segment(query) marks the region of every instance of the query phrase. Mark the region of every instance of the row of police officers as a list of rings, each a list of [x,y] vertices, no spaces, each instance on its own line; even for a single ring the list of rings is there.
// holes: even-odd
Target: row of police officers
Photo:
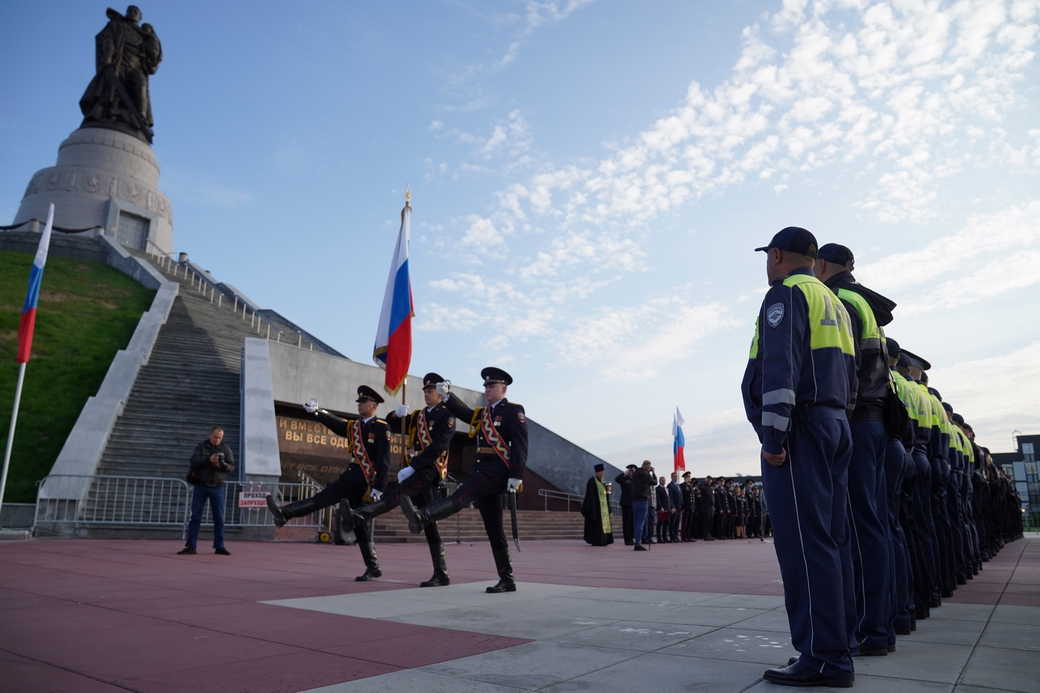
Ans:
[[[1012,485],[984,449],[975,444],[973,431],[934,388],[928,388],[928,362],[885,336],[883,329],[893,318],[894,302],[855,281],[852,250],[836,243],[818,247],[814,235],[801,227],[788,227],[777,233],[766,247],[769,289],[760,309],[742,388],[746,413],[760,440],[764,490],[782,576],[793,644],[800,654],[784,667],[766,670],[763,678],[781,685],[851,687],[854,681],[853,656],[885,656],[895,651],[896,635],[907,635],[961,584],[973,578],[1002,544],[1022,534],[1018,500]]]

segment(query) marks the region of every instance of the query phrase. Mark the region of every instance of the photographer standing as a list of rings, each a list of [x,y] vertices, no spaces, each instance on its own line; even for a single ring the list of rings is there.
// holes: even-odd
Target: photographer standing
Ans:
[[[214,525],[214,552],[219,555],[231,555],[224,546],[224,523],[225,491],[224,482],[226,475],[234,471],[234,456],[230,447],[223,442],[224,430],[219,426],[214,426],[208,437],[197,445],[191,458],[187,480],[193,485],[192,510],[186,545],[178,554],[183,555],[196,555],[196,546],[205,504],[208,498]]]

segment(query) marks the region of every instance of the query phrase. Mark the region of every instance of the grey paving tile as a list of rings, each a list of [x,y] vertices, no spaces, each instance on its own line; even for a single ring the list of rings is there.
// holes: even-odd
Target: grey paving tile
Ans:
[[[853,690],[857,693],[948,693],[953,690],[953,686],[949,684],[874,676],[869,676],[857,673]],[[748,689],[748,693],[787,693],[793,689],[789,687],[779,686],[762,680],[758,685]],[[813,691],[821,693],[831,693],[846,692],[850,690],[846,688],[814,687]]]
[[[463,630],[474,632],[532,639],[544,639],[553,638],[593,627],[608,625],[615,619],[596,619],[580,616],[576,616],[530,613],[514,609],[506,610],[483,608],[457,608],[397,616],[389,619],[397,622]]]
[[[656,693],[685,693],[691,691],[709,691],[713,693],[734,693],[744,690],[759,680],[764,670],[761,665],[736,662],[725,662],[645,653],[636,660],[617,663],[603,669],[542,689],[549,693],[560,693],[582,691],[594,691],[598,693],[632,693],[638,691],[652,691]]]
[[[261,602],[271,605],[359,617],[389,619],[400,615],[420,613],[426,611],[441,611],[452,608],[450,604],[422,603],[412,600],[394,600],[391,592],[375,595],[371,594],[355,595],[339,595],[281,600]]]
[[[629,620],[693,625],[727,626],[753,617],[766,612],[761,609],[753,609],[738,607],[725,607],[694,604],[688,605],[663,606],[654,604],[619,603],[613,606],[608,613],[620,620]]]
[[[774,609],[776,610],[766,611],[739,622],[739,627],[750,629],[764,630],[774,632],[789,633],[789,621],[785,609]]]
[[[1034,651],[1000,649],[980,646],[976,648],[961,679],[961,684],[1035,693],[1038,689],[1040,678],[1040,659]]]
[[[722,628],[665,648],[658,653],[662,654],[759,663],[767,666],[784,666],[790,656],[797,655],[787,634],[736,628]]]
[[[974,645],[978,640],[986,626],[985,621],[978,621],[932,618],[918,622],[916,631],[907,636],[898,636],[897,648],[906,643],[930,642],[963,645]]]
[[[1011,605],[1000,605],[995,608],[992,619],[993,622],[1040,626],[1040,607],[1035,607]]]
[[[961,684],[954,687],[954,693],[1006,693],[1011,689],[1000,689],[985,687],[966,685]]]
[[[943,619],[972,620],[979,621],[988,621],[994,609],[994,605],[974,604],[945,603],[940,607],[931,611],[932,616]]]
[[[993,621],[989,623],[981,637],[980,645],[989,647],[1040,651],[1040,624],[1032,625],[1025,625],[1017,623],[1001,623]],[[1037,686],[1040,688],[1040,681]]]
[[[523,689],[495,685],[480,681],[473,681],[440,675],[421,669],[410,669],[377,676],[308,690],[301,693],[386,693],[390,691],[422,691],[426,693],[514,693]]]
[[[576,592],[573,596],[577,598],[603,600],[614,602],[631,602],[669,606],[697,604],[726,595],[717,593],[675,591],[669,590],[649,590],[622,588],[585,588],[585,592]]]
[[[428,666],[422,669],[441,675],[504,686],[527,689],[537,689],[581,676],[632,658],[636,654],[618,650],[557,643],[536,642]]]
[[[954,684],[971,653],[971,647],[966,645],[957,645],[923,642],[908,642],[904,639],[898,642],[896,652],[884,657],[861,657],[854,660],[857,673],[925,681],[930,681]]]
[[[591,628],[572,633],[553,640],[560,642],[626,650],[649,652],[701,635],[715,629],[711,626],[690,626],[661,623],[627,622],[622,621],[599,627]]]
[[[702,605],[743,607],[761,609],[769,609],[784,608],[784,596],[746,595],[733,594],[729,595],[721,595],[703,602]]]

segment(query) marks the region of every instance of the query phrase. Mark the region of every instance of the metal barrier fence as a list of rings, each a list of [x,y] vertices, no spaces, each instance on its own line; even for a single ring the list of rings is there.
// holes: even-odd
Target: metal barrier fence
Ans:
[[[150,528],[179,527],[185,531],[191,516],[192,486],[182,479],[159,477],[101,475],[49,475],[38,482],[37,500],[33,528],[34,533],[44,533],[66,527],[114,526]],[[266,496],[271,493],[279,503],[289,503],[311,496],[322,487],[315,482],[299,483],[225,481],[225,502],[224,511],[226,527],[270,527],[274,523],[266,506]],[[332,507],[318,513],[290,520],[288,526],[311,528],[331,526]],[[207,503],[203,509],[202,526],[212,523],[211,509]]]
[[[571,511],[571,502],[575,503],[576,510],[580,510],[584,497],[579,495],[552,489],[543,489],[538,489],[538,495],[544,499],[544,505],[543,510],[548,511],[549,507],[550,501],[564,501],[566,504],[566,511]],[[620,506],[612,495],[608,500],[608,504],[612,515],[620,513]]]

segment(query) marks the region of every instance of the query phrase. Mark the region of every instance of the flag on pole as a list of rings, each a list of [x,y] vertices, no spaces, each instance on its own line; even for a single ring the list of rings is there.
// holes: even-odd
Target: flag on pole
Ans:
[[[673,449],[674,471],[685,471],[686,467],[684,457],[685,437],[682,427],[684,420],[677,406],[676,408],[673,420]]]
[[[411,212],[410,193],[406,193],[406,201],[401,213],[401,224],[393,259],[390,268],[373,353],[374,362],[385,370],[384,388],[391,394],[396,393],[404,382],[409,370],[412,344],[411,323],[414,312],[408,262]]]
[[[52,230],[54,211],[54,205],[50,203],[46,222],[30,272],[28,289],[21,315],[18,334],[18,346],[16,359],[18,363],[27,363],[30,359],[31,350],[34,333],[38,301]]]

